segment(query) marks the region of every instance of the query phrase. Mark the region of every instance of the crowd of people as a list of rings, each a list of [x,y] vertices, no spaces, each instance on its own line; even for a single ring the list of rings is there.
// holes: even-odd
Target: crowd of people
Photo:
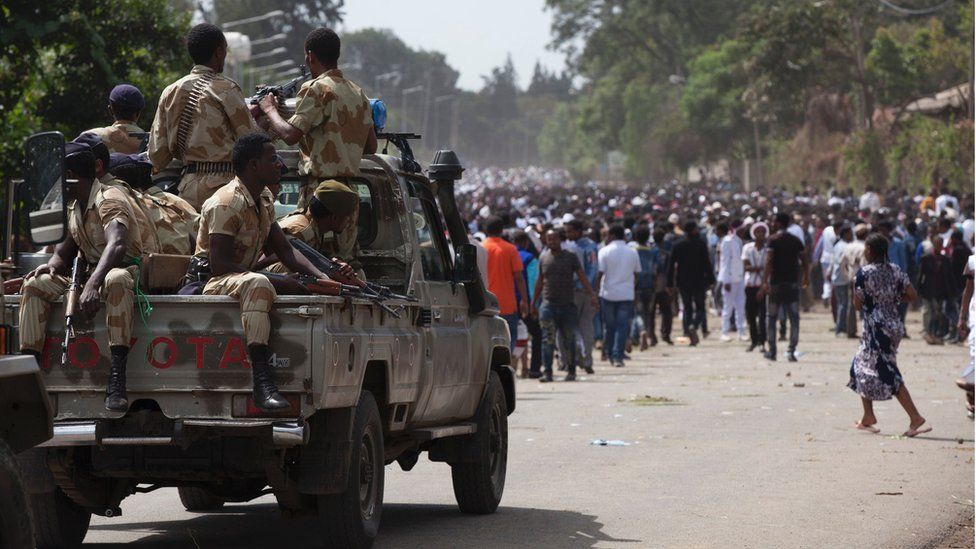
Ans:
[[[458,199],[475,239],[484,241],[487,254],[487,286],[496,294],[514,337],[526,345],[521,355],[521,375],[552,382],[555,355],[567,381],[575,381],[577,368],[592,373],[594,348],[613,366],[624,367],[633,348],[642,350],[683,337],[691,347],[710,335],[708,310],[718,315],[721,342],[743,341],[746,352],[761,351],[767,360],[777,360],[777,342],[786,342],[786,360],[798,361],[800,313],[820,304],[831,311],[836,337],[862,338],[862,349],[852,365],[852,387],[865,398],[862,370],[878,361],[877,335],[897,324],[898,338],[915,336],[904,331],[904,319],[910,307],[924,307],[922,336],[929,345],[960,343],[968,332],[973,263],[973,194],[954,195],[950,181],[942,179],[916,193],[894,187],[882,192],[870,187],[860,194],[832,188],[829,183],[806,186],[798,193],[782,188],[748,191],[725,178],[704,176],[695,183],[631,184],[616,182],[577,182],[564,170],[531,167],[510,169],[478,168],[468,170],[458,189]],[[864,292],[863,270],[872,264],[892,265],[902,276],[884,275],[907,284],[895,298],[895,321],[870,321],[879,304]],[[972,396],[972,366],[958,382]],[[886,373],[887,399],[900,392]],[[872,428],[867,410],[860,426]],[[673,337],[672,329],[679,317],[681,333]],[[898,343],[884,338],[891,354]],[[870,249],[884,243],[884,255]]]

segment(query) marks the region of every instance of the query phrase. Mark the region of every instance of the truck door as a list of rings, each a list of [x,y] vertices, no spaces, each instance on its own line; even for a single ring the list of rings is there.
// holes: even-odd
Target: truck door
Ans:
[[[430,392],[425,404],[421,401],[417,418],[422,422],[435,421],[458,417],[470,383],[467,374],[469,370],[463,362],[467,357],[470,346],[470,337],[467,299],[462,291],[452,280],[453,269],[444,229],[432,193],[422,184],[411,181],[408,209],[412,217],[418,245],[417,251],[423,272],[423,281],[417,283],[418,294],[422,297],[424,309],[421,320],[424,333],[423,363],[430,374]]]

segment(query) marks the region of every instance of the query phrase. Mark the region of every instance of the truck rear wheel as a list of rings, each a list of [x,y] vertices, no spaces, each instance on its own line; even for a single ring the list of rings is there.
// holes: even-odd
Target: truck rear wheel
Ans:
[[[369,391],[362,391],[357,408],[352,437],[352,448],[347,487],[342,493],[331,495],[319,495],[318,500],[318,513],[321,524],[325,548],[366,548],[371,547],[378,533],[382,511],[384,483],[384,447],[382,422],[375,399]]]
[[[497,373],[491,371],[488,386],[476,416],[477,430],[471,437],[471,443],[475,446],[478,456],[476,461],[455,463],[451,464],[454,493],[460,509],[463,513],[480,514],[490,514],[496,510],[502,498],[506,476],[508,435],[507,424],[507,405],[503,388]]]
[[[33,530],[20,471],[12,449],[0,438],[0,547],[15,549],[33,549],[34,545]]]
[[[197,487],[179,487],[178,492],[182,504],[187,511],[212,511],[218,509],[224,505],[224,500],[218,497],[205,488]]]
[[[74,547],[80,545],[87,533],[92,513],[79,506],[66,495],[59,487],[52,492],[30,495],[30,508],[34,523],[34,532],[38,548],[57,548]]]

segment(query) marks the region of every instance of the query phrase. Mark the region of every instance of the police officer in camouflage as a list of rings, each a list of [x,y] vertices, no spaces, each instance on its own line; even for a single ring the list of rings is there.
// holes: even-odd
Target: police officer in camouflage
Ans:
[[[188,51],[195,64],[189,74],[166,88],[162,93],[150,134],[148,150],[150,160],[156,171],[163,170],[175,159],[184,164],[178,193],[197,210],[219,188],[234,179],[231,154],[235,142],[239,137],[259,130],[249,111],[242,91],[238,84],[222,75],[227,51],[227,42],[221,30],[210,23],[193,26],[187,36]]]
[[[133,208],[124,190],[120,186],[103,184],[96,176],[94,155],[87,144],[72,142],[65,145],[65,166],[68,180],[65,186],[69,234],[56,248],[50,261],[27,275],[21,293],[20,316],[20,351],[39,358],[43,351],[50,304],[62,296],[70,282],[68,276],[74,256],[80,252],[89,265],[93,265],[79,299],[79,308],[92,319],[104,300],[106,309],[107,336],[111,354],[111,365],[105,400],[106,409],[118,412],[126,411],[125,371],[131,337],[135,281],[138,276],[138,263],[143,255],[155,251],[152,241],[143,235],[140,228],[146,225],[142,212]]]
[[[146,133],[136,123],[145,105],[145,98],[138,88],[129,84],[119,84],[112,89],[109,95],[108,113],[114,118],[111,126],[90,129],[87,133],[94,133],[103,141],[110,151],[115,153],[132,154],[139,153],[142,146],[142,135],[132,135]]]
[[[313,78],[303,84],[297,95],[298,100],[294,115],[286,122],[278,112],[276,100],[272,94],[265,96],[259,104],[267,119],[258,121],[290,145],[299,143],[300,155],[299,173],[302,178],[298,207],[305,208],[320,182],[331,179],[347,183],[349,178],[358,175],[362,155],[375,153],[377,145],[368,98],[359,86],[345,77],[338,67],[340,40],[334,31],[324,28],[317,28],[308,34],[305,43],[305,60]],[[348,228],[337,236],[337,254],[359,271],[357,235],[358,203]]]
[[[232,160],[236,176],[230,183],[217,190],[203,205],[195,256],[209,263],[211,276],[203,288],[204,295],[228,295],[240,300],[242,322],[251,365],[254,384],[253,397],[255,405],[262,410],[271,411],[284,409],[290,406],[278,391],[271,377],[269,342],[271,327],[269,314],[277,293],[307,294],[293,278],[272,281],[268,277],[253,270],[261,253],[276,255],[288,270],[322,279],[328,279],[303,256],[295,253],[275,219],[273,197],[267,187],[280,181],[281,173],[274,146],[269,137],[261,133],[247,134],[237,141],[232,152]]]

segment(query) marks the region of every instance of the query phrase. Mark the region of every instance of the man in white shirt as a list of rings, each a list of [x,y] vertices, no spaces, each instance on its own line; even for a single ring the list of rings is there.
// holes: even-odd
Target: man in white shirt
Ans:
[[[957,212],[960,210],[958,199],[950,193],[948,187],[943,186],[941,193],[935,200],[936,214],[941,215],[947,208],[951,208]]]
[[[832,292],[831,276],[832,254],[834,246],[837,241],[837,234],[834,225],[828,225],[822,232],[815,251],[815,260],[819,259],[823,280],[822,292],[821,299],[828,303],[831,298]],[[819,251],[819,257],[817,257],[817,251]]]
[[[766,329],[766,322],[765,299],[760,297],[760,293],[766,261],[766,238],[769,232],[769,226],[763,222],[757,222],[752,224],[749,230],[753,240],[742,247],[742,258],[745,274],[746,316],[750,331],[751,345],[746,349],[748,353],[760,347],[765,353]]]
[[[743,243],[734,227],[720,242],[719,267],[717,282],[721,285],[723,298],[722,307],[721,341],[727,342],[733,340],[729,335],[733,311],[735,315],[735,323],[740,340],[746,340],[745,329],[746,324],[745,309],[745,295],[744,266],[742,258]]]
[[[882,203],[880,197],[872,186],[868,186],[865,193],[860,197],[859,204],[859,210],[867,210],[871,212],[874,212],[878,210],[882,207]]]
[[[596,279],[596,286],[600,287],[599,294],[605,329],[604,334],[604,347],[608,349],[608,354],[611,364],[617,367],[624,367],[624,351],[634,313],[635,287],[638,274],[641,270],[639,255],[636,250],[627,246],[625,240],[625,232],[622,225],[614,225],[609,228],[610,243],[598,251],[598,273]]]
[[[836,304],[835,313],[835,335],[840,336],[846,334],[846,328],[851,304],[850,293],[850,282],[847,271],[840,268],[840,259],[849,243],[853,240],[853,231],[850,225],[845,224],[840,228],[839,237],[833,248],[832,255],[834,259],[831,271],[831,275],[828,281],[832,286]]]

